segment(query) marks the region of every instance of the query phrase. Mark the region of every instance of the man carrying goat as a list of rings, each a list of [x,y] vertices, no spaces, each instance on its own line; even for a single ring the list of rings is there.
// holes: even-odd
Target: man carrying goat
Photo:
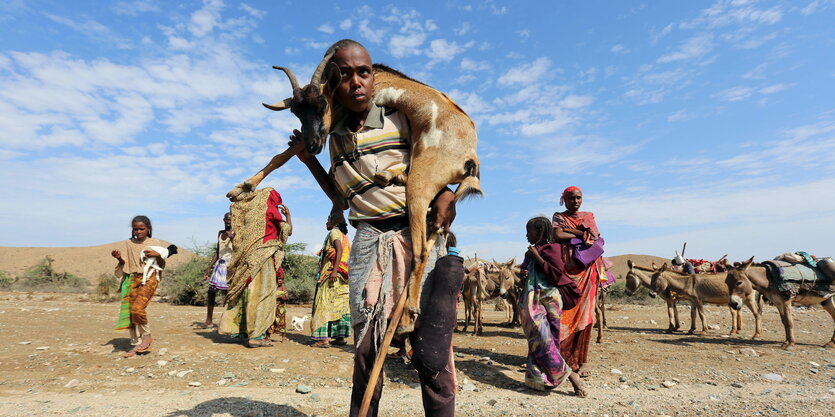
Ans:
[[[374,73],[369,52],[360,44],[351,40],[341,40],[331,47],[335,52],[329,62],[330,71],[339,71],[338,77],[330,74],[334,89],[333,103],[339,107],[330,136],[330,172],[326,172],[316,158],[305,147],[296,154],[316,178],[331,177],[331,182],[319,182],[328,196],[335,196],[336,211],[350,207],[349,220],[357,229],[349,259],[350,270],[349,275],[351,322],[354,329],[356,350],[355,354],[350,416],[359,416],[364,392],[371,380],[371,371],[387,326],[398,324],[388,322],[393,306],[406,287],[413,264],[413,256],[405,186],[402,178],[408,173],[411,160],[411,132],[408,117],[396,109],[377,106],[372,100],[374,92]],[[455,380],[450,345],[431,349],[418,349],[426,340],[412,337],[415,350],[440,352],[446,358],[430,358],[430,362],[447,364],[441,368],[420,373],[424,408],[428,416],[453,416],[455,404]],[[455,194],[448,188],[443,188],[435,197],[429,210],[434,222],[447,231],[455,216]],[[454,324],[455,305],[434,305],[439,299],[432,297],[421,297],[421,311],[448,311]],[[367,415],[376,417],[384,379],[380,372]],[[432,270],[443,246],[439,240],[433,249],[424,274]],[[291,146],[302,141],[302,132],[294,131]]]

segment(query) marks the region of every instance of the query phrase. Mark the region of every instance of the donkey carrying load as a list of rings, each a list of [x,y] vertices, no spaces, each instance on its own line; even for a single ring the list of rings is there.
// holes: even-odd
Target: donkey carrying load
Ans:
[[[726,283],[729,293],[729,305],[736,309],[741,308],[740,300],[749,295],[755,290],[767,297],[777,308],[784,326],[786,339],[780,347],[789,348],[795,345],[794,324],[791,307],[794,303],[805,305],[821,304],[835,322],[835,302],[832,297],[835,292],[835,276],[829,276],[823,272],[823,265],[817,268],[799,264],[795,265],[778,261],[767,261],[760,265],[754,265],[753,258],[733,268],[727,274]],[[835,348],[835,331],[832,337],[823,346],[827,348]]]

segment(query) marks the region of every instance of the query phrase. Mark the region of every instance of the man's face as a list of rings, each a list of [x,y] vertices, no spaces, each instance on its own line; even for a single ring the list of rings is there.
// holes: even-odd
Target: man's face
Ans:
[[[367,51],[363,48],[356,46],[349,46],[338,49],[331,60],[339,67],[341,80],[336,89],[336,95],[340,103],[350,111],[354,113],[364,113],[369,109],[373,92],[374,78],[371,59]]]

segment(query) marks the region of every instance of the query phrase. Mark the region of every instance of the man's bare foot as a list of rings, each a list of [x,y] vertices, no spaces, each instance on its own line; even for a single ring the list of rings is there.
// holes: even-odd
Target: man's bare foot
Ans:
[[[579,374],[573,371],[569,377],[569,380],[574,388],[574,393],[578,398],[583,398],[587,397],[587,393],[585,390]]]
[[[586,364],[582,364],[576,372],[580,376],[578,377],[585,378],[591,376],[591,372],[588,368]]]
[[[207,329],[211,327],[212,327],[213,323],[211,322],[205,322],[201,323],[198,323],[194,325],[195,328],[202,329]]]
[[[249,339],[247,343],[247,347],[251,348],[264,347],[269,347],[273,346],[273,344],[269,339],[265,338],[266,339]]]

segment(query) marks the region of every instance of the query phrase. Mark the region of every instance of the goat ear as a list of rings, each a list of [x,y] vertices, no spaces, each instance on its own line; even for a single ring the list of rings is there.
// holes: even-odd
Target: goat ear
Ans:
[[[751,258],[750,258],[741,265],[740,268],[743,271],[747,270],[751,265],[753,263],[754,257],[753,255]]]
[[[262,103],[262,105],[268,109],[275,111],[279,111],[284,110],[290,107],[292,101],[292,97],[285,99],[281,101],[270,105],[271,104]]]
[[[330,62],[326,70],[327,72],[326,78],[327,76],[326,84],[329,92],[334,92],[341,81],[341,73],[339,68],[334,62]]]

